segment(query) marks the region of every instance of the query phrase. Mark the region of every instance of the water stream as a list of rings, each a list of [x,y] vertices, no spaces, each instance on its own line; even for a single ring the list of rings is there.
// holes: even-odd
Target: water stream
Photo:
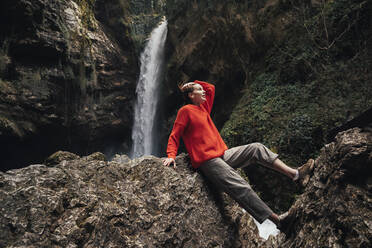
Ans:
[[[135,105],[134,122],[132,134],[133,145],[131,155],[132,158],[136,158],[145,155],[157,155],[154,148],[155,146],[156,134],[154,131],[155,125],[154,125],[158,103],[159,101],[160,85],[162,78],[162,72],[164,56],[164,49],[167,33],[167,20],[164,18],[162,22],[152,31],[150,37],[140,58],[141,68],[136,90],[137,100]]]

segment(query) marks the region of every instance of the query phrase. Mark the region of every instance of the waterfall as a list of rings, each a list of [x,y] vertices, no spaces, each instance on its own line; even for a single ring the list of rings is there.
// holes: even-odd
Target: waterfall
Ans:
[[[162,71],[164,52],[164,47],[167,34],[167,20],[164,19],[151,33],[150,37],[140,58],[141,67],[140,68],[140,75],[138,80],[136,89],[137,101],[135,105],[134,122],[132,134],[133,145],[132,148],[131,157],[134,158],[144,155],[149,155],[154,153],[154,124],[159,96],[160,81],[162,80]]]

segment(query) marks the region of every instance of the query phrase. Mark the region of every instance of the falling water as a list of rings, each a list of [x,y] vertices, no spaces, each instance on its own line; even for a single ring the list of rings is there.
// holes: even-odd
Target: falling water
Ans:
[[[144,50],[141,55],[140,60],[141,63],[140,74],[136,89],[137,99],[135,106],[135,112],[132,136],[133,144],[131,157],[135,158],[144,155],[149,155],[154,153],[154,124],[158,102],[159,96],[159,89],[161,78],[164,53],[164,46],[167,34],[167,22],[164,18],[160,25],[153,30]]]

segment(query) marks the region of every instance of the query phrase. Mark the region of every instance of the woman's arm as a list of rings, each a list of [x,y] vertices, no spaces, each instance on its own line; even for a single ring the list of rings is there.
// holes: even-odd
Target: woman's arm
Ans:
[[[175,122],[171,133],[168,140],[167,153],[168,158],[172,158],[174,159],[176,157],[177,153],[179,147],[180,139],[184,131],[185,127],[184,125],[180,124]]]
[[[211,113],[212,108],[214,100],[215,92],[215,86],[206,82],[201,81],[197,80],[196,80],[193,82],[200,84],[206,92],[206,101],[202,104],[208,112],[209,113]]]
[[[179,148],[180,138],[181,138],[188,123],[188,117],[185,109],[181,108],[178,112],[173,128],[168,140],[167,153],[168,159],[164,160],[164,165],[171,165],[169,164],[173,163],[175,167],[175,162],[174,160],[177,154],[178,148]]]

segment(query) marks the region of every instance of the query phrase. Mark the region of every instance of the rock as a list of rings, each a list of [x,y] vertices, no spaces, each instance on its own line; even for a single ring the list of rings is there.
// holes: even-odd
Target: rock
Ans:
[[[289,232],[288,236],[284,238],[283,234],[275,239],[279,247],[372,247],[372,230],[371,226],[372,212],[371,198],[372,146],[372,133],[362,132],[360,128],[354,128],[340,133],[336,136],[335,141],[327,145],[321,150],[321,154],[316,160],[316,167],[313,175],[303,194],[299,196],[292,207],[296,214],[296,219]]]
[[[110,29],[110,33],[118,40],[122,47],[127,47],[127,43],[130,42],[134,43],[136,56],[139,57],[144,47],[144,45],[151,32],[159,23],[164,15],[164,10],[165,0],[154,0],[150,1],[136,0],[129,1],[115,0],[108,1],[102,0],[95,0],[95,9],[94,9],[96,18],[107,27]]]
[[[73,159],[77,159],[80,157],[77,155],[69,152],[63,151],[58,151],[50,156],[45,160],[44,164],[48,166],[56,165],[60,163],[65,160],[66,161],[75,160]]]
[[[99,152],[96,152],[90,155],[85,157],[85,160],[90,161],[106,161],[106,157],[103,153]]]
[[[316,169],[303,194],[298,197],[292,208],[297,216],[287,236],[282,233],[265,241],[260,238],[252,218],[225,194],[221,193],[198,173],[191,169],[187,156],[183,153],[176,158],[177,168],[163,167],[161,159],[151,156],[130,160],[124,155],[118,155],[110,162],[105,161],[102,154],[96,153],[86,157],[64,160],[52,167],[38,164],[0,174],[0,229],[0,247],[185,247],[371,247],[371,221],[372,217],[371,198],[372,135],[358,128],[354,128],[338,134],[335,141],[325,146],[316,160]],[[71,154],[60,152],[58,157],[73,158]]]
[[[3,159],[2,170],[21,167],[33,163],[41,163],[43,158],[58,150],[67,150],[84,156],[95,151],[104,152],[109,145],[115,148],[114,152],[126,152],[130,144],[133,112],[132,107],[135,94],[135,85],[139,71],[138,62],[134,44],[130,36],[116,35],[122,39],[117,40],[108,27],[95,18],[93,1],[83,1],[64,0],[54,1],[36,0],[31,2],[27,0],[5,0],[0,2],[0,144],[0,155]],[[15,150],[22,151],[23,156],[18,156]]]
[[[333,139],[336,134],[342,131],[353,128],[354,127],[358,127],[364,129],[369,129],[369,131],[371,131],[372,125],[372,107],[370,108],[359,115],[348,121],[341,126],[336,127],[331,130],[330,131],[327,138],[329,140]]]
[[[6,173],[0,173],[0,230],[0,247],[148,247],[261,247],[263,240],[258,237],[258,231],[251,217],[246,213],[233,201],[223,194],[216,193],[214,186],[207,184],[199,173],[192,170],[184,154],[177,157],[177,169],[163,166],[161,159],[154,157],[145,157],[136,160],[121,162],[115,159],[110,162],[103,161],[96,155],[73,159],[66,159],[52,167],[39,164],[16,170],[11,170]],[[71,154],[59,152],[59,159],[75,157]]]
[[[123,154],[123,155],[116,154],[112,160],[113,161],[119,163],[126,163],[130,162],[130,158],[128,156]]]

